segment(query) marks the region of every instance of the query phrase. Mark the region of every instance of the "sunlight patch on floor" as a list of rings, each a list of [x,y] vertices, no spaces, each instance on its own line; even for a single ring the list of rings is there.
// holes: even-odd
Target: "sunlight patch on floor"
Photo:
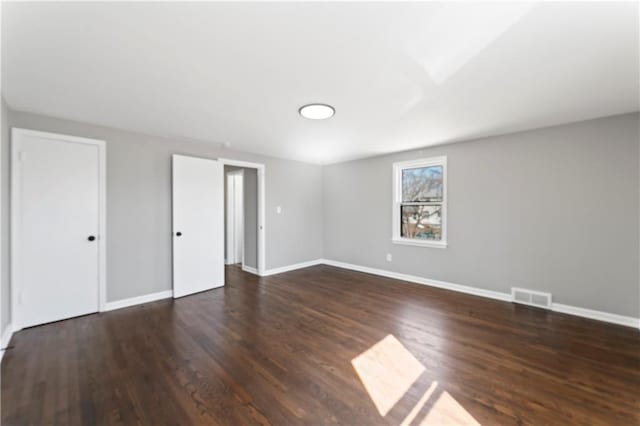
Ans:
[[[426,369],[392,334],[387,336],[351,361],[353,366],[381,416],[385,416],[390,410],[403,396],[411,386]]]
[[[421,426],[434,425],[448,425],[452,426],[457,425],[480,425],[480,423],[475,420],[447,391],[443,391],[428,412],[424,419],[423,419],[417,424]]]
[[[392,335],[388,335],[351,361],[352,365],[381,416],[386,416],[390,411],[404,396],[426,369],[422,363],[416,359],[406,347]],[[437,381],[433,381],[416,404],[401,423],[402,426],[417,425],[421,426],[434,425],[480,425],[469,412],[462,407],[446,390],[442,389]]]
[[[411,411],[410,412],[400,425],[403,426],[410,426],[431,396],[436,388],[438,384],[436,381],[434,381]]]

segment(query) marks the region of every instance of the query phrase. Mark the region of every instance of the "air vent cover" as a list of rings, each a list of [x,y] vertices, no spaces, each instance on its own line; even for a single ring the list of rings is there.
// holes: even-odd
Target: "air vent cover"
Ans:
[[[538,291],[520,288],[512,287],[512,298],[513,302],[517,303],[549,309],[551,308],[552,298],[551,293],[540,292]]]

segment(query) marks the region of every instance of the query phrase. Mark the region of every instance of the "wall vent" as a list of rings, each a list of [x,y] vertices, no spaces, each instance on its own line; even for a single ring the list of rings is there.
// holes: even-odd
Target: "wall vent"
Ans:
[[[549,309],[551,308],[552,298],[551,293],[541,292],[527,289],[512,287],[512,298],[513,302],[517,303]]]

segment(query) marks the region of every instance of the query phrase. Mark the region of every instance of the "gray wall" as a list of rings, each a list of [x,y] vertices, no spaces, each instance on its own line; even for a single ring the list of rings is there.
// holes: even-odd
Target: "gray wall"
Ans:
[[[171,289],[171,236],[170,155],[174,153],[266,163],[267,269],[324,257],[330,259],[498,291],[508,292],[512,285],[552,292],[556,302],[632,316],[639,316],[640,156],[639,114],[632,114],[443,146],[327,166],[319,166],[242,153],[203,143],[172,140],[9,110],[8,117],[11,126],[97,138],[107,140],[108,256],[109,301]],[[391,164],[396,161],[437,155],[448,155],[449,201],[449,247],[443,250],[391,244]],[[9,192],[9,151],[7,119],[3,119],[2,139],[2,329],[7,325],[10,306],[8,290]],[[394,255],[391,263],[385,261],[386,252]],[[282,214],[275,214],[277,205],[282,206]],[[8,114],[3,101],[3,118]]]
[[[320,166],[233,151],[214,144],[166,139],[98,126],[9,110],[10,126],[107,140],[107,233],[108,243],[107,258],[108,302],[171,289],[171,155],[175,153],[213,158],[229,158],[266,164],[266,269],[322,258],[322,170]],[[282,214],[276,214],[276,205],[284,206]]]
[[[552,292],[555,302],[637,317],[639,313],[639,199],[639,114],[629,114],[538,130],[436,147],[327,166],[323,169],[324,213],[324,256],[328,259],[509,293],[510,287],[515,286]],[[448,155],[448,249],[440,249],[395,245],[391,243],[392,162],[439,155]],[[386,252],[394,254],[392,263],[385,260]]]
[[[257,269],[258,259],[257,255],[258,253],[257,241],[258,233],[258,196],[257,169],[231,166],[225,166],[224,184],[225,224],[225,244],[224,251],[226,260],[227,252],[227,208],[227,173],[236,170],[243,170],[243,193],[244,233],[243,231],[244,240],[243,244],[245,265]]]
[[[0,331],[0,337],[4,332],[6,327],[10,322],[11,316],[10,271],[10,227],[9,229],[10,217],[9,189],[10,187],[10,139],[8,119],[8,109],[4,98],[1,98],[1,104],[2,124],[0,134],[0,147],[1,151],[0,155],[2,163],[0,167],[2,175],[0,192],[2,206],[1,219],[1,230],[2,240],[0,244],[0,258],[1,264],[0,287],[1,306]]]

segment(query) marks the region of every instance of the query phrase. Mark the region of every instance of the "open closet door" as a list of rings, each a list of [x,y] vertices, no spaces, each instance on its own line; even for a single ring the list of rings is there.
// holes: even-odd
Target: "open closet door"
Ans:
[[[172,175],[173,179],[172,191],[173,215],[173,292],[175,298],[218,287],[224,286],[224,186],[223,165],[214,160],[177,155],[173,155]]]

